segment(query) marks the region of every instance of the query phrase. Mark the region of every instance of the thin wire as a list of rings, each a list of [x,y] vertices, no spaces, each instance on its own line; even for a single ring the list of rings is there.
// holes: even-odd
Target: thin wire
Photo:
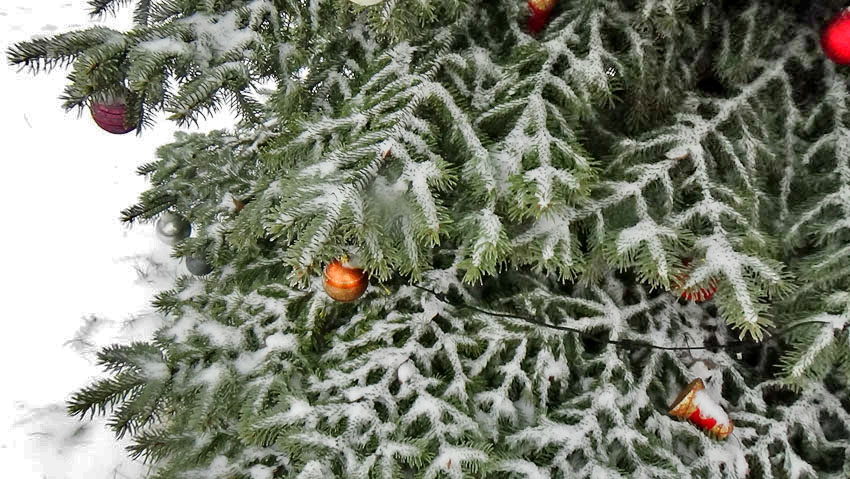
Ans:
[[[645,348],[668,351],[685,351],[719,349],[752,349],[761,347],[763,343],[756,343],[740,340],[709,346],[662,346],[643,341],[626,339],[614,340],[600,338],[586,331],[570,327],[547,323],[528,316],[490,311],[465,303],[455,304],[446,299],[445,295],[417,284],[411,284],[416,288],[431,294],[442,302],[462,309],[466,309],[497,317],[515,319],[546,328],[573,333],[586,338],[599,344],[616,346],[624,349],[633,350]],[[775,340],[795,329],[802,326],[812,324],[827,324],[823,321],[805,321],[790,326],[766,337],[765,342]]]

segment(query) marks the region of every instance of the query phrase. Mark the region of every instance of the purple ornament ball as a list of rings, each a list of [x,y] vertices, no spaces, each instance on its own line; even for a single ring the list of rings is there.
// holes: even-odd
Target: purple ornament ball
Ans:
[[[96,124],[109,133],[118,134],[124,134],[134,130],[136,125],[128,124],[126,120],[127,106],[122,100],[117,99],[107,103],[93,101],[90,108],[92,116]]]

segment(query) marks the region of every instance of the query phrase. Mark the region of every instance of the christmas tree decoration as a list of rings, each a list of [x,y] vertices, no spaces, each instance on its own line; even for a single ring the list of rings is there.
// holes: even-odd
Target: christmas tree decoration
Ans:
[[[181,128],[233,107],[240,120],[230,128],[178,134],[140,168],[150,186],[125,212],[127,222],[171,206],[201,227],[175,248],[190,271],[215,278],[199,282],[184,274],[157,294],[155,305],[169,317],[157,335],[101,351],[108,375],[71,396],[71,415],[108,414],[106,424],[167,477],[567,477],[575,479],[618,477],[745,478],[748,464],[765,477],[840,477],[850,465],[850,415],[843,413],[850,390],[850,312],[850,210],[845,206],[849,181],[850,69],[838,68],[823,53],[843,63],[845,12],[825,30],[822,49],[816,22],[840,1],[730,1],[371,0],[257,1],[90,0],[95,9],[134,17],[136,26],[123,30],[88,28],[18,43],[7,51],[11,64],[35,71],[70,66],[63,107],[87,107],[91,92],[115,89],[115,76],[124,74],[153,119],[162,111]],[[190,234],[189,222],[168,212],[157,226],[171,244]],[[736,438],[719,445],[706,436],[727,437],[734,427],[723,410],[734,411]],[[670,416],[650,413],[679,394]],[[701,380],[680,393],[682,374]],[[373,278],[382,292],[366,294]]]
[[[710,301],[718,289],[718,283],[714,278],[710,278],[708,282],[705,286],[695,286],[685,289],[684,287],[688,282],[690,275],[685,273],[676,276],[674,283],[674,287],[679,293],[682,298],[688,301],[701,302]],[[690,261],[683,261],[685,267],[689,267]]]
[[[155,230],[158,238],[163,242],[167,244],[172,245],[187,238],[191,235],[191,224],[183,217],[173,212],[165,211],[156,223]]]
[[[198,276],[203,276],[209,274],[213,269],[212,265],[209,264],[203,256],[192,255],[185,257],[185,262],[187,270],[192,274]]]
[[[323,282],[324,289],[329,296],[335,300],[341,302],[349,302],[354,301],[361,297],[367,288],[368,284],[367,275],[363,269],[351,266],[347,261],[334,260],[326,266],[324,271]]]
[[[557,0],[528,0],[528,4],[530,12],[528,20],[528,28],[530,32],[537,33],[543,29],[548,21],[550,15],[556,4]]]
[[[850,65],[850,8],[846,8],[837,14],[828,24],[821,34],[820,40],[822,48],[827,57],[837,64],[844,65]]]
[[[134,130],[137,126],[127,121],[127,106],[122,96],[117,96],[109,101],[104,102],[92,101],[90,107],[91,114],[96,124],[106,131],[113,134],[124,134]]]
[[[718,439],[724,439],[730,435],[734,428],[733,424],[724,410],[706,393],[704,383],[701,378],[697,378],[685,387],[676,398],[670,408],[669,414],[675,417],[689,421],[701,429]]]
[[[702,302],[708,301],[713,298],[718,289],[717,283],[713,280],[705,287],[700,287],[690,288],[682,291],[680,296],[687,301]],[[680,284],[685,284],[687,281],[687,277],[681,277]]]

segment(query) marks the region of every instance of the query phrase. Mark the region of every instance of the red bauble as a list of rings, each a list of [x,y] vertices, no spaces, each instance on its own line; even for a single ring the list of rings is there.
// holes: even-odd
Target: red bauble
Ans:
[[[832,19],[824,30],[821,35],[821,45],[827,57],[836,63],[842,65],[850,65],[850,9],[845,9]]]
[[[716,283],[712,282],[706,288],[694,288],[683,291],[681,297],[688,301],[701,302],[707,301],[711,299],[718,290]]]
[[[92,116],[97,125],[107,132],[115,134],[125,134],[135,129],[135,125],[128,124],[126,117],[127,107],[123,100],[117,99],[109,102],[103,102],[93,101],[90,108]]]
[[[716,280],[712,278],[705,287],[694,287],[683,290],[683,286],[688,282],[690,275],[684,272],[683,274],[676,276],[675,285],[676,289],[680,291],[681,297],[687,301],[702,302],[710,300],[718,290],[718,286]],[[685,260],[683,264],[687,267],[690,262]]]
[[[530,15],[528,21],[528,28],[530,32],[536,33],[544,28],[549,18],[550,13],[554,8],[557,0],[528,0]]]

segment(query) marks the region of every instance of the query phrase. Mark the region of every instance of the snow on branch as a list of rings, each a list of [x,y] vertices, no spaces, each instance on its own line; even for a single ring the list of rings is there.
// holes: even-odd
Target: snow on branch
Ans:
[[[329,240],[352,223],[341,220],[353,214],[366,264],[380,275],[387,274],[390,265],[405,271],[418,271],[421,267],[422,250],[439,242],[451,220],[439,194],[455,183],[449,160],[438,154],[434,144],[443,133],[431,117],[435,108],[454,121],[451,127],[453,136],[470,157],[470,162],[487,163],[489,156],[474,128],[450,91],[436,79],[442,70],[466,66],[457,55],[443,54],[440,46],[446,42],[444,35],[436,35],[434,50],[401,44],[384,54],[384,66],[370,78],[352,99],[355,105],[363,104],[344,117],[306,123],[299,133],[280,149],[282,155],[299,155],[302,165],[301,170],[285,183],[277,219],[272,219],[268,227],[279,234],[307,218],[312,218],[308,233],[286,253],[295,268],[309,267],[318,259],[328,255],[321,250]],[[378,225],[394,225],[391,230],[402,229],[396,234],[372,231]],[[396,238],[403,238],[402,247],[398,248]],[[311,161],[303,161],[305,152]]]
[[[758,214],[760,203],[767,195],[748,179],[765,168],[759,161],[771,161],[770,135],[757,128],[734,128],[750,122],[753,106],[767,100],[792,113],[797,111],[789,88],[782,90],[786,95],[776,98],[764,98],[775,93],[775,84],[788,85],[790,81],[786,68],[788,63],[801,55],[805,38],[805,32],[790,42],[789,47],[776,59],[765,62],[761,72],[749,83],[741,85],[738,93],[730,98],[720,99],[695,97],[686,102],[690,111],[677,114],[678,124],[649,134],[647,139],[639,141],[627,140],[622,143],[622,151],[609,168],[612,172],[624,162],[644,159],[668,166],[673,173],[672,162],[676,162],[676,171],[690,166],[689,171],[676,174],[682,180],[676,191],[692,191],[696,198],[682,208],[662,210],[668,228],[689,232],[696,237],[694,249],[704,255],[705,264],[691,274],[684,288],[693,287],[710,278],[723,279],[718,296],[725,319],[745,333],[758,337],[762,336],[762,327],[771,323],[765,318],[766,305],[760,303],[759,297],[787,292],[786,275],[781,264],[744,244],[765,245],[767,241],[764,230],[773,225],[762,225]],[[720,182],[721,170],[727,164],[731,167],[724,173],[739,176],[738,189]],[[671,205],[678,194],[666,187],[668,196],[666,204]],[[618,233],[618,241],[623,241],[623,235],[634,236],[627,227]],[[636,193],[638,199],[638,212],[645,193],[641,190]],[[657,161],[652,157],[660,153],[665,154],[668,160]],[[696,113],[700,104],[711,114]],[[747,215],[740,211],[745,206],[752,213]],[[638,221],[647,221],[639,212]],[[659,257],[656,244],[654,256]]]
[[[839,77],[831,65],[825,69],[827,90],[821,102],[812,111],[805,126],[810,130],[816,122],[824,120],[829,122],[829,131],[806,145],[806,150],[794,168],[801,171],[796,175],[792,169],[788,175],[784,198],[786,203],[797,202],[799,209],[784,239],[790,244],[800,244],[807,235],[816,235],[817,241],[825,246],[809,256],[803,263],[807,271],[807,283],[799,294],[844,282],[850,277],[847,242],[850,237],[850,159],[850,129],[848,125],[848,91],[844,80]],[[799,199],[790,197],[792,188],[801,188],[803,181],[817,186],[814,194]]]
[[[174,112],[181,123],[189,123],[220,108],[223,101],[230,101],[249,123],[260,123],[252,90],[261,81],[274,77],[285,78],[293,63],[305,63],[311,59],[304,51],[294,52],[292,46],[301,40],[311,43],[306,37],[310,32],[302,29],[299,22],[307,6],[276,4],[267,0],[237,1],[224,4],[146,0],[136,3],[136,24],[132,30],[121,32],[100,28],[52,36],[15,45],[8,51],[11,62],[35,69],[74,65],[65,96],[65,108],[84,107],[92,99],[107,93],[118,93],[124,86],[130,89],[119,93],[131,93],[133,109],[142,118],[152,117],[149,113],[164,109]],[[127,2],[98,0],[92,4],[97,12],[110,11]],[[267,41],[279,45],[279,55],[270,55],[265,46]],[[314,52],[320,58],[329,55],[320,48]],[[335,33],[347,38],[349,34],[344,28]],[[231,63],[242,62],[239,72]]]
[[[814,305],[821,310],[786,326],[791,331],[789,342],[793,345],[793,349],[787,352],[782,359],[783,379],[785,383],[795,387],[806,387],[815,380],[822,380],[835,366],[841,372],[850,371],[850,360],[846,354],[850,344],[850,335],[847,330],[850,323],[850,292],[840,291],[831,294]]]
[[[429,477],[459,477],[510,472],[532,477],[663,477],[728,472],[743,476],[748,463],[762,463],[765,449],[781,451],[791,462],[763,462],[777,474],[812,469],[819,453],[838,446],[829,421],[850,425],[836,397],[823,389],[784,400],[781,407],[768,406],[769,386],[753,386],[744,378],[753,371],[723,351],[678,352],[651,350],[643,354],[626,353],[610,345],[591,353],[592,345],[571,333],[459,307],[422,289],[404,286],[353,308],[325,303],[321,317],[312,317],[310,302],[321,296],[277,285],[242,294],[233,289],[231,276],[199,289],[195,283],[184,283],[161,299],[171,311],[155,345],[141,344],[108,356],[118,366],[133,361],[132,374],[150,375],[142,395],[122,397],[124,388],[138,387],[133,376],[98,385],[84,396],[93,401],[115,401],[128,425],[152,409],[155,427],[134,432],[134,452],[155,454],[163,471],[213,477],[239,470],[278,470],[288,475],[310,477],[344,469],[348,474],[392,478],[403,470]],[[599,287],[565,289],[539,275],[514,273],[515,290],[509,296],[473,293],[461,279],[458,253],[452,267],[423,274],[425,287],[490,310],[522,310],[546,323],[568,325],[606,338],[685,345],[728,340],[729,335],[721,323],[708,324],[702,308],[607,274]],[[704,377],[709,394],[731,415],[739,441],[714,442],[693,426],[667,416],[665,407],[680,388],[694,377]],[[168,402],[140,407],[161,394],[168,387]],[[723,366],[714,370],[690,366],[694,359]],[[810,447],[798,447],[797,431],[807,431]],[[507,453],[493,454],[493,444]],[[835,327],[847,322],[832,318]]]

